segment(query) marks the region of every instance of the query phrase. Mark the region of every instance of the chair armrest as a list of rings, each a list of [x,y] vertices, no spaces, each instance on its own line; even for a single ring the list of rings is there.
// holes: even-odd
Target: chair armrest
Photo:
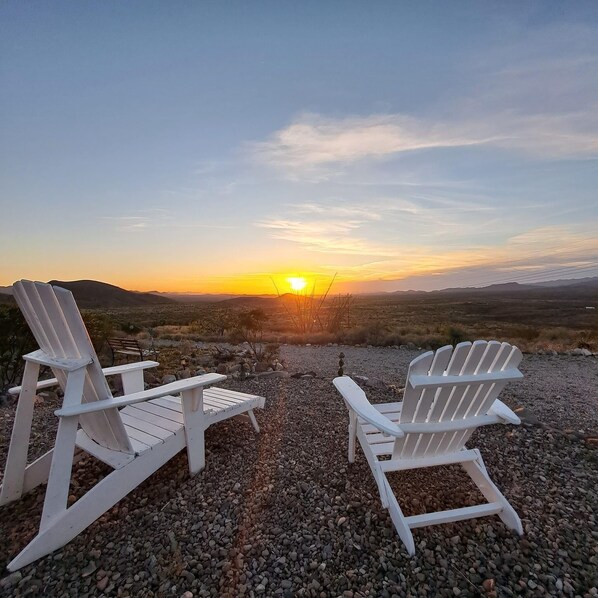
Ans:
[[[404,436],[403,430],[382,414],[371,405],[362,389],[348,376],[334,378],[333,384],[342,395],[348,407],[352,410],[361,418],[377,428],[384,433],[400,438]]]
[[[101,369],[105,377],[139,370],[143,370],[156,367],[159,365],[159,362],[148,360],[144,361],[126,364],[105,368]]]
[[[178,381],[155,388],[114,398],[66,407],[55,411],[55,415],[62,417],[76,416],[88,413],[100,411],[107,409],[124,407],[131,404],[142,402],[162,397],[168,395],[178,394],[185,391],[208,386],[226,380],[226,375],[211,373],[183,380]]]
[[[59,385],[57,378],[52,378],[45,380],[39,381],[36,386],[36,391],[51,387]],[[22,386],[17,386],[9,389],[8,392],[12,396],[20,394],[21,390],[22,390]]]
[[[495,415],[501,419],[503,423],[508,423],[516,425],[522,424],[520,418],[507,406],[500,400],[496,399],[490,408],[488,412],[489,415]]]
[[[160,364],[155,361],[151,361],[146,361],[138,362],[111,367],[103,368],[102,371],[105,377],[121,374],[134,371],[156,367]],[[55,377],[50,379],[44,380],[37,382],[36,390],[40,390],[59,385],[58,381]],[[8,392],[12,395],[16,395],[20,393],[22,388],[21,386],[12,387]]]

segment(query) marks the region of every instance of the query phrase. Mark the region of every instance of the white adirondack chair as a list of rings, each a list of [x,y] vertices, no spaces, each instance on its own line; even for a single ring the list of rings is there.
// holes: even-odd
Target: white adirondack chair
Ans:
[[[348,376],[336,377],[333,382],[343,397],[349,410],[349,463],[355,459],[355,438],[359,440],[377,484],[383,506],[388,509],[395,527],[409,554],[415,555],[415,546],[411,529],[431,525],[497,514],[509,528],[522,535],[523,529],[517,513],[491,480],[478,450],[465,448],[466,443],[477,427],[492,424],[520,424],[519,418],[497,397],[507,383],[524,377],[517,368],[523,356],[519,349],[507,343],[478,341],[458,344],[454,350],[450,345],[433,352],[428,352],[411,361],[402,402],[372,405],[361,388]],[[386,473],[417,468],[445,465],[460,463],[489,503],[445,511],[405,517],[386,477]]]
[[[204,431],[210,424],[243,413],[260,432],[252,409],[264,406],[264,397],[207,387],[225,379],[224,375],[206,374],[144,391],[143,370],[159,364],[150,360],[102,370],[71,292],[44,283],[21,281],[13,285],[14,296],[40,346],[39,350],[24,356],[26,363],[22,387],[13,390],[20,393],[0,496],[0,505],[16,500],[24,493],[47,481],[47,487],[38,535],[8,565],[9,571],[14,571],[63,546],[77,535],[186,446],[191,475],[199,472],[205,465]],[[59,420],[54,448],[27,466],[28,446],[36,391],[57,384],[65,391],[62,407],[55,412]],[[84,451],[115,469],[67,509],[72,466]],[[104,376],[117,374],[122,376],[124,396],[113,397]],[[37,383],[41,365],[50,367],[57,378]]]

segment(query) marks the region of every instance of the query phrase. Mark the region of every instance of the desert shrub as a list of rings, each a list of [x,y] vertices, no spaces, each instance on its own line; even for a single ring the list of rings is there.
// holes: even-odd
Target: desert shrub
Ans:
[[[99,353],[108,338],[112,336],[114,329],[114,325],[110,318],[106,315],[98,312],[86,312],[82,314],[84,322],[95,350]]]
[[[137,334],[142,331],[142,328],[138,325],[132,322],[124,322],[120,324],[120,328],[122,332],[127,333],[125,334],[133,335]]]
[[[502,336],[512,339],[521,339],[526,341],[530,341],[535,340],[540,336],[540,330],[535,328],[529,327],[506,327],[502,332]]]
[[[214,337],[222,339],[231,330],[235,327],[236,321],[236,316],[233,310],[229,308],[218,308],[216,307],[203,314],[201,318],[191,322],[189,326],[190,332],[206,337]]]
[[[417,342],[415,343],[418,347],[422,347],[427,350],[435,350],[447,344],[447,337],[439,334],[434,334],[429,336],[422,336],[418,337]]]
[[[469,340],[465,332],[461,329],[451,326],[447,330],[446,334],[446,338],[449,344],[455,346],[460,343]]]
[[[10,305],[0,307],[0,393],[5,392],[7,388],[21,381],[25,363],[21,356],[27,353],[33,351],[37,345],[21,312],[16,306]]]
[[[262,360],[263,362],[270,363],[279,358],[280,350],[280,345],[277,343],[266,343],[263,353]]]
[[[593,334],[588,331],[584,331],[579,335],[579,339],[577,343],[577,347],[587,349],[591,351],[595,350],[597,345],[596,340],[596,333]]]
[[[268,318],[265,312],[260,308],[240,312],[237,316],[233,334],[233,339],[238,341],[245,342],[249,345],[249,349],[253,357],[258,361],[262,361],[265,356],[265,348],[263,344],[264,326]]]

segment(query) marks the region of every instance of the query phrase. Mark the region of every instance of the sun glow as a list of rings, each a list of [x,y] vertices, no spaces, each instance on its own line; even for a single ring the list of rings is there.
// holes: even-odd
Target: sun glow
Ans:
[[[293,291],[298,292],[302,290],[306,287],[307,283],[306,279],[302,277],[291,277],[287,279]]]

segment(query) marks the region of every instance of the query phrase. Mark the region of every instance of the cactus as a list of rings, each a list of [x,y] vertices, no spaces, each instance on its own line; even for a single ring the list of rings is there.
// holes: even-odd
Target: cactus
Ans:
[[[338,376],[343,376],[344,374],[344,360],[345,356],[343,352],[342,351],[339,355],[339,363]]]

